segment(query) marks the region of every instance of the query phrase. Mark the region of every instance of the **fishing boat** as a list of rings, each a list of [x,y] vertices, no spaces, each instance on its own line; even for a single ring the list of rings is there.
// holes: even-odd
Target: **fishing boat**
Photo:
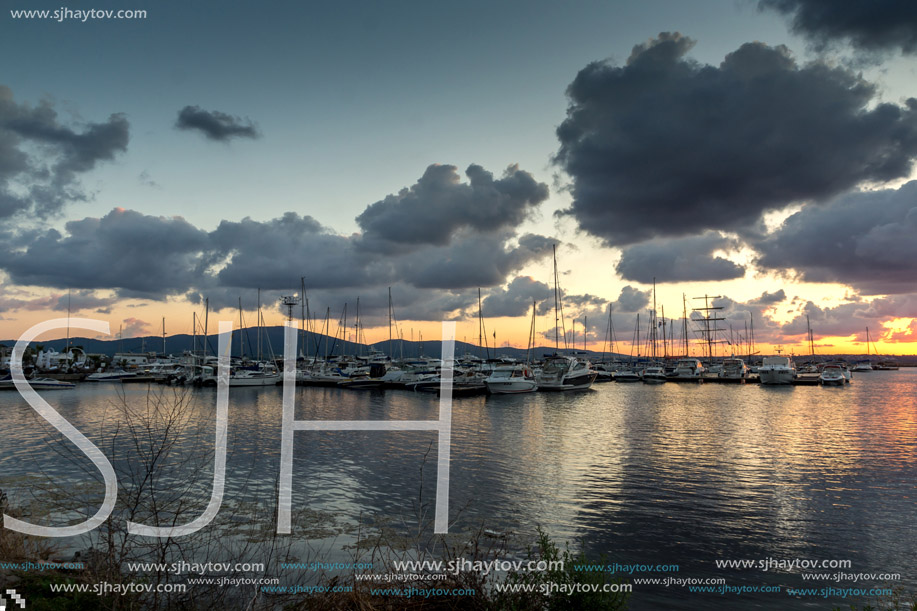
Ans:
[[[533,392],[539,389],[533,373],[524,365],[518,364],[516,365],[509,365],[497,366],[489,377],[484,380],[487,391],[492,394],[515,394]]]

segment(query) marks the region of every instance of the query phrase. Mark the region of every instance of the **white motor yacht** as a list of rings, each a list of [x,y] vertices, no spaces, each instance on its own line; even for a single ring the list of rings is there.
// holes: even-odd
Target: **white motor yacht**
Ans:
[[[765,357],[762,364],[758,369],[761,384],[768,385],[791,385],[796,377],[796,370],[795,366],[790,358],[785,356],[773,356],[771,357]]]
[[[592,370],[588,361],[573,356],[553,355],[546,358],[540,376],[536,377],[537,386],[540,390],[551,391],[584,390],[590,388],[596,377],[596,372]]]
[[[514,394],[532,392],[537,390],[538,386],[534,376],[529,368],[524,365],[503,365],[496,367],[490,376],[483,381],[486,386],[489,393],[494,394]]]

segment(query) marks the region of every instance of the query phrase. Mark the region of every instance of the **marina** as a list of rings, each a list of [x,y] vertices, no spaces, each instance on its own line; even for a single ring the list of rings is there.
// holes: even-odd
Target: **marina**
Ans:
[[[806,587],[799,573],[764,573],[716,568],[715,560],[734,558],[801,557],[817,559],[849,558],[858,573],[901,573],[900,586],[913,588],[915,535],[903,515],[913,515],[917,428],[916,369],[875,372],[841,388],[706,384],[601,384],[580,392],[457,397],[453,414],[450,533],[470,531],[482,526],[499,533],[512,532],[522,550],[540,524],[559,542],[585,540],[588,554],[624,564],[678,564],[680,577],[725,577],[733,584]],[[432,437],[429,433],[315,432],[296,434],[294,506],[310,511],[313,532],[297,553],[311,560],[344,561],[361,520],[411,521],[418,485],[434,487],[432,476],[421,468]],[[230,389],[228,504],[254,502],[264,507],[256,520],[272,526],[282,389],[275,387]],[[210,445],[216,389],[86,383],[48,398],[62,414],[103,447],[119,424],[118,402],[141,406],[152,393],[190,393],[191,427],[203,433],[193,447]],[[77,465],[46,449],[48,441],[41,420],[17,393],[1,393],[0,425],[7,433],[0,470],[0,486],[15,500],[35,494],[29,482],[41,473],[59,483],[87,481]],[[299,419],[434,419],[439,409],[437,395],[405,390],[350,390],[334,387],[298,387],[295,396]],[[645,588],[629,602],[632,609],[693,609],[722,600],[717,594],[687,600],[671,588]],[[748,594],[748,603],[763,609],[785,609],[786,595]],[[210,478],[206,466],[191,488],[207,493]]]

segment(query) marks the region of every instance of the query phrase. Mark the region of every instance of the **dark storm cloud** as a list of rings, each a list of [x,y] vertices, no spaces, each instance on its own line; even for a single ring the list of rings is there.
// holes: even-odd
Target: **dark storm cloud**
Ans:
[[[197,267],[200,253],[207,245],[207,234],[178,217],[168,218],[143,215],[137,212],[115,209],[102,218],[88,218],[67,222],[65,236],[53,229],[33,234],[27,248],[0,246],[0,265],[17,284],[64,288],[103,289],[124,289],[159,300],[167,293],[179,291],[195,282],[199,271]]]
[[[561,145],[555,160],[572,178],[573,205],[561,214],[573,215],[580,229],[615,245],[627,245],[653,238],[697,235],[708,229],[750,233],[758,230],[761,213],[800,201],[825,199],[866,181],[884,181],[909,175],[917,148],[917,100],[911,99],[903,106],[878,102],[876,88],[852,72],[817,62],[799,67],[785,48],[749,42],[728,55],[719,66],[702,65],[684,57],[694,42],[678,34],[664,33],[659,38],[635,47],[625,66],[616,66],[607,61],[593,63],[581,70],[567,91],[570,102],[566,119],[556,131]]]
[[[543,282],[537,281],[528,276],[520,276],[515,278],[504,288],[491,289],[483,301],[483,310],[486,317],[511,317],[524,315],[531,312],[532,301],[545,302],[553,299],[553,289]]]
[[[526,234],[520,237],[517,244],[512,244],[514,235],[511,231],[496,235],[465,231],[453,239],[453,243],[446,247],[427,247],[417,252],[390,259],[397,277],[419,288],[443,288],[456,289],[478,287],[489,287],[503,284],[508,276],[528,264],[542,259],[550,255],[554,240],[538,235]]]
[[[229,260],[217,275],[219,285],[246,288],[280,289],[299,288],[301,277],[305,276],[308,287],[319,288],[352,287],[373,284],[374,278],[368,273],[371,268],[377,267],[372,258],[356,252],[352,239],[336,235],[309,216],[301,216],[290,212],[279,218],[264,222],[246,218],[239,222],[223,221],[210,236],[213,248]]]
[[[208,111],[196,106],[189,105],[179,111],[175,126],[179,129],[197,131],[211,140],[226,142],[234,138],[247,138],[254,139],[260,137],[260,134],[251,120],[234,116],[218,111]]]
[[[179,218],[166,219],[118,209],[101,218],[87,218],[66,223],[64,232],[0,226],[0,266],[17,284],[64,288],[113,290],[118,298],[160,299],[179,293],[194,304],[209,297],[212,309],[237,308],[240,295],[263,289],[264,303],[273,308],[280,296],[298,292],[303,277],[307,290],[319,297],[353,299],[361,295],[384,295],[388,286],[401,286],[406,296],[405,310],[412,316],[462,317],[473,302],[471,289],[505,286],[524,266],[549,256],[556,241],[536,234],[518,234],[515,226],[525,219],[530,209],[546,196],[546,188],[534,182],[530,175],[512,166],[499,181],[476,165],[468,169],[469,184],[461,184],[451,165],[444,174],[434,165],[416,187],[406,191],[415,202],[429,203],[442,214],[449,230],[442,240],[416,240],[410,247],[383,254],[366,248],[368,241],[363,233],[343,237],[311,217],[290,212],[272,220],[224,220],[211,232],[202,231]],[[376,231],[374,241],[382,239],[379,227],[396,217],[411,218],[408,209],[415,204],[402,201],[400,205],[377,207],[369,231]],[[362,308],[368,317],[387,313],[387,303],[372,306],[372,297]],[[386,233],[384,241],[407,238]],[[458,214],[445,204],[459,205]]]
[[[743,278],[746,268],[713,253],[723,250],[736,250],[739,246],[738,241],[723,236],[716,232],[709,232],[702,235],[671,239],[656,239],[625,248],[620,259],[616,265],[616,270],[622,278],[650,285],[654,280],[659,283],[701,281],[717,281]]]
[[[914,291],[917,272],[917,181],[912,181],[898,189],[854,193],[840,197],[826,206],[804,208],[788,218],[778,230],[754,246],[761,253],[757,263],[760,267],[780,270],[795,269],[803,280],[811,282],[835,282],[852,286],[863,294],[902,294]]]
[[[108,310],[119,302],[119,298],[112,296],[103,296],[92,290],[76,290],[70,294],[64,293],[57,296],[56,303],[50,308],[59,311],[64,311],[79,312],[83,310]]]
[[[832,0],[759,0],[759,8],[774,10],[790,18],[793,31],[812,40],[818,48],[826,48],[841,40],[848,41],[859,49],[870,52],[899,50],[907,54],[917,54],[917,4],[910,0],[846,0],[839,2]]]
[[[786,300],[786,293],[782,288],[772,293],[765,291],[760,297],[750,302],[759,305],[768,306],[776,304]]]
[[[617,299],[613,302],[612,306],[614,312],[637,312],[647,307],[650,303],[651,295],[651,291],[641,291],[634,287],[628,285],[623,288]]]
[[[449,165],[430,165],[416,184],[369,206],[356,219],[363,231],[361,245],[368,250],[390,253],[413,249],[420,245],[446,245],[457,230],[467,228],[482,232],[495,232],[519,225],[535,207],[548,197],[548,187],[517,166],[508,167],[502,178],[495,180],[492,174],[477,165],[470,165],[465,172],[469,182],[462,183],[456,167]]]
[[[123,115],[113,113],[105,123],[88,123],[79,131],[60,123],[56,112],[50,102],[43,101],[34,107],[16,102],[10,89],[0,85],[0,219],[28,212],[43,217],[57,212],[68,202],[89,199],[79,185],[78,176],[95,168],[97,163],[112,160],[120,153],[126,151],[129,139],[129,123]]]

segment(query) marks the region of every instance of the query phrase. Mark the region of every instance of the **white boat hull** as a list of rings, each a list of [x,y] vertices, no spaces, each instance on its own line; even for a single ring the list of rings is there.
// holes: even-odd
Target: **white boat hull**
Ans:
[[[759,369],[759,375],[761,384],[766,385],[791,385],[795,377],[795,372],[791,370],[775,369]]]
[[[229,387],[251,387],[274,386],[282,381],[282,375],[272,375],[268,376],[258,377],[230,378],[229,381]]]
[[[511,379],[509,380],[501,380],[497,381],[485,380],[484,382],[489,393],[494,394],[514,394],[534,392],[538,389],[538,385],[534,380],[522,379]]]

